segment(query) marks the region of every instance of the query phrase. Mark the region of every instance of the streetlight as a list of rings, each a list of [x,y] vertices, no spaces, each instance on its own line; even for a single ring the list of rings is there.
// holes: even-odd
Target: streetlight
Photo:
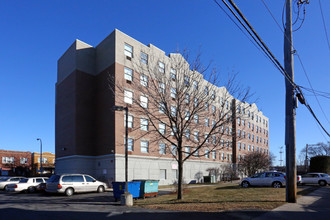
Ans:
[[[40,177],[42,174],[42,169],[43,171],[42,164],[42,142],[41,138],[38,138],[35,140],[40,141]]]
[[[124,110],[126,115],[125,116],[126,120],[125,127],[125,185],[124,202],[122,199],[122,204],[124,203],[125,205],[132,206],[133,204],[133,200],[132,195],[129,194],[128,189],[128,107],[120,106],[113,106],[113,110],[116,111],[122,111]]]

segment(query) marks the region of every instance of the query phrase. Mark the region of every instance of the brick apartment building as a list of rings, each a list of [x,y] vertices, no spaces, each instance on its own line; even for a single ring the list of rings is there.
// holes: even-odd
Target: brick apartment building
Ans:
[[[55,141],[56,153],[55,173],[88,173],[102,180],[117,181],[124,181],[124,139],[125,135],[124,118],[124,112],[113,112],[112,107],[124,102],[120,95],[114,97],[109,87],[108,75],[113,75],[118,80],[126,81],[125,74],[126,69],[133,69],[133,62],[139,60],[148,63],[148,59],[156,57],[162,60],[165,64],[178,54],[165,55],[165,52],[150,44],[147,46],[117,30],[115,30],[95,48],[79,40],[74,42],[58,61],[58,70],[56,88]],[[269,153],[269,121],[258,108],[255,104],[251,104],[231,98],[227,103],[227,107],[233,116],[238,113],[243,117],[234,117],[229,127],[224,128],[225,135],[220,144],[222,148],[215,150],[204,156],[187,160],[184,164],[184,181],[189,182],[196,179],[197,174],[208,175],[207,169],[226,164],[237,164],[248,153],[254,151]],[[148,134],[143,138],[137,138],[136,132],[129,132],[129,180],[138,179],[159,179],[161,184],[171,184],[177,180],[177,163],[170,154],[164,154],[160,149],[160,144],[148,142]],[[140,115],[130,115],[129,122],[135,128],[142,127],[143,120]],[[126,96],[139,96],[128,84],[128,88]],[[221,94],[227,90],[223,87],[217,87],[214,94]],[[163,64],[159,66],[168,74],[171,70]],[[221,97],[216,96],[214,109],[221,101]]]
[[[0,150],[0,159],[1,157],[0,164],[0,175],[5,176],[11,176],[15,175],[22,176],[29,176],[31,173],[32,168],[31,159],[31,152],[25,151],[18,151]]]

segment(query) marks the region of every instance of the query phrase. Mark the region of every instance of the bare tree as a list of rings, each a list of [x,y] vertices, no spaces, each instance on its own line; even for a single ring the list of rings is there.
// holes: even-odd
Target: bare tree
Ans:
[[[220,75],[215,68],[211,68],[210,65],[205,66],[201,63],[200,54],[192,60],[188,51],[183,51],[182,55],[178,53],[172,54],[166,59],[155,56],[133,63],[131,68],[134,75],[129,77],[124,80],[115,80],[115,77],[111,77],[110,83],[110,87],[118,99],[116,100],[123,100],[123,104],[129,106],[129,111],[144,117],[143,126],[147,126],[147,131],[135,131],[139,138],[148,136],[152,143],[163,143],[164,151],[174,157],[178,164],[178,192],[177,199],[182,199],[183,193],[182,189],[183,179],[183,165],[185,161],[191,158],[197,158],[211,153],[224,147],[221,137],[226,135],[229,140],[232,136],[231,131],[233,120],[233,115],[243,118],[244,114],[232,114],[232,110],[236,111],[237,106],[232,105],[234,98],[239,99],[240,103],[244,103],[250,95],[249,89],[243,87],[236,83],[236,74],[229,75],[228,80],[224,81],[220,81]],[[130,94],[128,96],[127,88],[134,88],[134,95]]]
[[[330,142],[324,143],[321,142],[313,145],[308,145],[308,157],[310,158],[316,156],[330,156]],[[306,149],[301,150],[303,151]]]
[[[263,170],[268,169],[271,163],[271,161],[268,155],[262,152],[256,151],[254,151],[246,155],[245,156],[245,157],[241,162],[240,166],[243,170],[245,174],[246,175],[250,176],[254,174],[260,170]]]

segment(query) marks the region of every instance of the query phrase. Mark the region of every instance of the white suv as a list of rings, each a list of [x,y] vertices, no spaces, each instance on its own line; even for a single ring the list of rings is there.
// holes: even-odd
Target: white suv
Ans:
[[[322,173],[308,173],[304,175],[302,175],[302,179],[301,183],[304,184],[319,184],[321,186],[326,186],[328,183],[330,186],[330,176],[328,174]]]
[[[82,174],[63,174],[61,175],[54,175],[50,177],[46,184],[46,188],[45,191],[51,193],[63,193],[69,196],[73,195],[73,193],[84,192],[100,192],[100,193],[105,191],[106,185],[105,183],[98,181],[94,178],[88,175]]]
[[[269,171],[270,172],[265,172],[254,174],[253,176],[246,178],[243,179],[240,184],[242,187],[246,188],[250,186],[271,186],[275,188],[280,188],[285,185],[286,182],[286,178],[284,173],[279,172],[275,172]]]

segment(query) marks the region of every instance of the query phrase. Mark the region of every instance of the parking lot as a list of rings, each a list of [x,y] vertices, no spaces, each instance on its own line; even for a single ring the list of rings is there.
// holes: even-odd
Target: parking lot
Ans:
[[[187,219],[191,220],[198,219],[238,219],[247,218],[251,219],[260,217],[268,211],[260,211],[256,210],[244,211],[213,212],[209,213],[197,212],[181,212],[158,210],[148,210],[137,207],[128,207],[120,206],[119,202],[115,202],[112,192],[75,194],[73,196],[69,197],[63,195],[36,193],[11,193],[0,191],[0,220],[19,219],[30,220],[45,219],[49,220],[50,219],[78,219],[76,220],[89,219],[95,220],[102,219],[141,219],[145,220],[152,219],[178,219],[183,220]],[[330,186],[326,186],[322,190],[329,190]],[[304,215],[304,211],[298,214]],[[303,186],[304,188],[309,186]]]

